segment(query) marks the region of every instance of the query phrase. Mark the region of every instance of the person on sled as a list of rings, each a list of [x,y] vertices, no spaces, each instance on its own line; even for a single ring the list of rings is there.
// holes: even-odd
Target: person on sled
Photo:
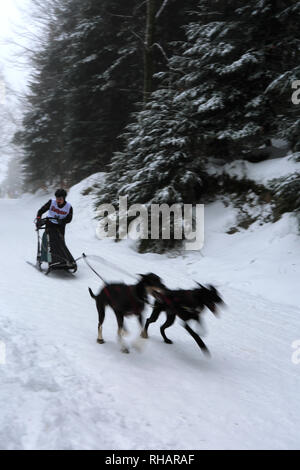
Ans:
[[[67,192],[63,189],[58,189],[55,193],[55,199],[51,199],[37,211],[36,224],[37,230],[45,225],[45,219],[42,219],[42,216],[47,210],[48,212],[46,223],[46,229],[42,239],[42,246],[40,259],[40,263],[44,261],[48,262],[50,267],[54,269],[69,269],[76,265],[74,259],[65,244],[64,235],[65,237],[65,228],[66,224],[71,222],[73,217],[73,209],[70,203],[66,201]],[[51,253],[49,256],[49,242],[50,244]]]

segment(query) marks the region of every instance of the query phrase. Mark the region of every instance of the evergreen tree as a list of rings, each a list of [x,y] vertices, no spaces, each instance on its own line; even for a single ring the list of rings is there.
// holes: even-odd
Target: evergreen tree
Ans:
[[[0,171],[1,175],[0,188],[0,196],[9,195],[11,198],[21,194],[22,188],[22,184],[20,158],[21,158],[20,154],[19,147],[14,146],[13,138],[20,125],[20,112],[19,105],[14,92],[9,85],[0,66]]]
[[[47,16],[43,17],[46,27],[41,43],[32,59],[35,72],[32,77],[28,99],[28,110],[25,115],[23,130],[17,140],[22,143],[25,151],[25,164],[27,187],[34,189],[43,184],[74,183],[93,172],[103,170],[115,151],[121,150],[120,142],[117,138],[129,120],[129,116],[135,109],[135,104],[143,98],[143,62],[146,13],[145,5],[138,0],[104,0],[97,2],[90,0],[83,2],[76,0],[57,0],[46,5]],[[197,0],[187,0],[185,7],[177,0],[156,1],[161,14],[156,20],[157,25],[153,48],[154,61],[158,68],[166,68],[166,60],[163,53],[166,41],[174,38],[174,34],[184,35],[179,28],[174,32],[163,19],[167,12],[171,19],[170,24],[179,25],[187,6],[195,5]],[[163,40],[157,38],[161,33]]]
[[[69,67],[68,54],[72,46],[70,34],[76,22],[76,17],[69,14],[75,0],[70,0],[62,4],[56,2],[50,10],[46,29],[36,52],[31,58],[34,71],[29,87],[29,94],[27,98],[27,109],[23,122],[23,129],[16,137],[16,141],[23,145],[24,153],[25,176],[27,189],[33,189],[50,184],[65,184],[70,178],[70,157],[66,140],[67,124],[67,109],[66,105],[68,94],[66,87],[66,75]]]
[[[77,0],[61,1],[57,0],[47,17],[47,25],[43,40],[32,59],[35,71],[32,77],[28,99],[28,110],[25,115],[22,132],[17,139],[24,147],[25,154],[24,158],[27,187],[33,189],[45,184],[72,183],[103,167],[114,147],[114,143],[128,111],[128,103],[133,100],[136,88],[140,88],[134,80],[134,71],[130,66],[130,57],[133,51],[126,47],[124,36],[126,25],[119,26],[124,19],[124,14],[117,15],[113,12],[121,1],[96,3],[92,1],[82,3]],[[129,59],[124,70],[128,67],[128,72],[123,74],[120,66],[127,56]],[[126,88],[126,80],[132,86],[131,95]],[[115,75],[123,78],[116,85]]]
[[[72,91],[68,107],[70,114],[69,132],[71,136],[69,140],[72,157],[73,180],[77,180],[94,171],[101,171],[111,159],[114,152],[121,150],[121,145],[118,137],[128,123],[130,115],[143,96],[143,58],[146,47],[143,40],[145,34],[146,6],[138,0],[131,0],[125,3],[120,0],[103,1],[99,3],[90,0],[82,3],[81,14],[82,20],[78,25],[74,34],[76,38],[69,77],[69,87]],[[153,43],[152,52],[152,67],[166,68],[166,60],[161,51],[165,43],[175,36],[165,17],[163,25],[159,16],[156,20],[156,34],[152,38]],[[171,0],[163,11],[176,18],[178,23],[188,6],[196,5],[197,0],[190,0],[183,6],[176,0]],[[156,0],[153,4],[157,7],[162,3]],[[160,33],[165,39],[159,42]],[[178,35],[184,35],[183,29]],[[171,25],[176,25],[174,19]]]
[[[199,21],[190,24],[187,28],[187,42],[183,45],[182,54],[172,57],[171,66],[184,72],[177,85],[184,91],[175,99],[190,100],[198,112],[198,130],[202,140],[202,153],[206,156],[210,155],[227,159],[234,159],[249,155],[252,148],[262,144],[269,137],[277,136],[282,124],[282,116],[277,112],[276,103],[269,91],[278,78],[295,67],[295,55],[298,48],[300,36],[296,29],[298,19],[293,1],[255,0],[245,3],[237,0],[201,2],[200,7]],[[284,114],[287,115],[290,104],[290,99],[285,102]]]
[[[12,155],[13,149],[11,141],[18,125],[19,115],[17,108],[15,99],[3,72],[0,66],[0,158],[5,159]]]
[[[128,195],[129,204],[139,202],[148,205],[152,203],[194,203],[205,191],[208,185],[208,178],[205,174],[204,165],[213,156],[224,160],[248,157],[253,148],[263,143],[267,137],[277,136],[283,125],[282,117],[277,111],[269,92],[281,75],[295,69],[295,52],[292,46],[298,48],[299,36],[296,26],[299,11],[291,0],[253,0],[247,3],[238,0],[218,1],[204,1],[199,4],[198,20],[191,23],[186,27],[187,40],[173,44],[174,52],[168,63],[170,70],[155,75],[160,82],[159,89],[152,94],[145,108],[135,115],[135,121],[126,129],[124,151],[116,154],[107,179],[107,192],[100,196],[99,202],[111,202],[116,204],[119,195]],[[289,100],[285,105],[284,112],[287,117],[290,104]]]
[[[77,180],[95,171],[103,170],[106,164],[110,160],[112,153],[118,149],[117,137],[127,122],[129,112],[133,111],[133,106],[136,100],[142,96],[142,73],[140,69],[140,65],[138,38],[132,32],[139,23],[139,16],[135,8],[138,1],[132,0],[125,3],[119,0],[96,2],[89,0],[82,4],[80,13],[81,19],[74,33],[76,39],[71,60],[72,65],[69,72],[68,81],[71,92],[68,107],[70,118],[68,125],[70,150],[72,155],[72,164],[73,180]]]

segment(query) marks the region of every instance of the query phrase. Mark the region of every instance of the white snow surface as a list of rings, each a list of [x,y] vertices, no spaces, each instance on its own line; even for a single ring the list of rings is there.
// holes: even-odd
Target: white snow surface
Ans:
[[[175,341],[173,345],[164,344],[159,329],[165,318],[164,313],[149,329],[149,340],[143,340],[143,349],[139,352],[132,347],[130,354],[122,354],[117,339],[117,326],[113,312],[107,308],[103,331],[105,345],[97,344],[97,313],[95,303],[88,293],[89,285],[95,293],[102,287],[100,280],[80,260],[78,272],[73,276],[63,273],[42,274],[24,262],[35,258],[36,240],[33,223],[36,212],[53,194],[25,195],[19,200],[0,199],[1,226],[0,235],[2,266],[0,280],[1,313],[0,320],[0,379],[0,449],[300,449],[300,361],[291,361],[296,352],[291,344],[300,339],[299,239],[293,217],[287,215],[275,224],[252,225],[250,230],[229,235],[225,232],[235,221],[235,211],[218,202],[206,207],[205,245],[202,252],[188,252],[176,257],[153,254],[139,254],[132,249],[134,243],[130,241],[115,243],[110,240],[100,241],[96,236],[96,222],[93,218],[93,195],[82,196],[81,191],[102,175],[89,178],[72,188],[68,197],[74,208],[74,220],[66,229],[66,241],[75,258],[83,253],[99,255],[131,274],[154,272],[160,275],[167,286],[188,288],[195,285],[194,281],[216,284],[227,305],[218,318],[206,311],[205,318],[208,334],[204,339],[212,355],[211,360],[204,357],[197,345],[178,322],[168,330],[168,336]],[[133,282],[130,276],[91,260],[92,265],[108,280]],[[130,345],[139,333],[136,320],[130,317],[127,322],[131,335],[127,341]],[[146,316],[152,310],[147,305]]]
[[[282,177],[286,177],[292,174],[300,173],[300,161],[296,161],[293,154],[281,158],[271,159],[257,163],[253,163],[243,160],[236,160],[230,163],[225,164],[222,167],[218,166],[207,168],[207,171],[211,174],[218,174],[225,173],[240,179],[246,178],[267,186],[269,181]]]

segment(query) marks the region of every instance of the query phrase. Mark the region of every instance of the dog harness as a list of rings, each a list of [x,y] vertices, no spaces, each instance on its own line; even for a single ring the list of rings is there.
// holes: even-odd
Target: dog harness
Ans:
[[[128,293],[128,297],[130,300],[132,307],[132,312],[136,314],[140,313],[142,305],[142,302],[137,299],[134,295],[132,286],[126,286],[127,288]],[[107,287],[106,288],[105,286],[104,291],[107,297],[110,301],[112,305],[112,306],[116,304],[113,299]],[[115,290],[119,292],[121,291],[121,287],[115,286]]]
[[[163,302],[166,304],[167,304],[171,311],[175,312],[176,313],[178,309],[177,305],[184,309],[188,311],[193,311],[193,308],[188,306],[181,305],[182,301],[183,300],[178,297],[174,297],[174,298],[169,297],[165,294],[159,294],[161,298],[162,302]],[[191,291],[186,291],[187,296],[191,299],[192,298],[192,294]]]

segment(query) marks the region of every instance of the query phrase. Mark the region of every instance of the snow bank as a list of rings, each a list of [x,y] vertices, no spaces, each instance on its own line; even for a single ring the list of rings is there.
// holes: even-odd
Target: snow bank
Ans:
[[[253,163],[243,160],[237,160],[231,163],[226,164],[221,167],[215,167],[208,170],[210,174],[218,174],[225,173],[231,176],[236,177],[239,179],[249,179],[254,181],[259,184],[262,184],[267,186],[268,182],[275,178],[285,177],[289,175],[300,171],[300,162],[295,161],[294,155],[287,155],[286,157],[275,159],[266,160],[258,163]]]
[[[83,252],[99,255],[117,267],[113,268],[91,261],[106,280],[133,282],[123,271],[134,274],[152,271],[160,275],[169,287],[191,287],[198,281],[215,283],[227,304],[219,319],[205,312],[208,334],[205,341],[213,355],[210,361],[205,358],[194,341],[176,321],[168,333],[174,344],[169,346],[162,341],[159,329],[164,320],[164,316],[149,328],[150,339],[145,341],[142,353],[132,349],[129,355],[122,354],[117,339],[117,324],[111,309],[107,310],[103,331],[105,345],[96,344],[98,320],[95,303],[88,293],[89,286],[96,292],[103,284],[82,262],[74,278],[57,272],[46,277],[25,263],[25,259],[34,260],[36,243],[33,220],[37,211],[53,194],[24,195],[20,200],[0,200],[1,223],[0,244],[5,248],[1,258],[0,293],[1,302],[0,343],[6,350],[6,360],[0,363],[0,400],[2,404],[0,415],[0,449],[299,449],[300,409],[297,391],[300,386],[299,364],[292,361],[294,351],[292,346],[299,337],[300,326],[298,281],[300,260],[299,241],[292,218],[286,215],[276,224],[254,225],[248,230],[230,235],[225,233],[236,220],[236,210],[219,202],[206,206],[205,244],[202,252],[186,252],[176,258],[151,253],[139,254],[133,250],[130,241],[118,243],[108,240],[100,241],[96,236],[93,208],[96,193],[85,191],[95,183],[104,184],[104,175],[98,174],[71,188],[68,199],[74,207],[74,220],[66,229],[67,244],[75,258]],[[140,332],[133,317],[127,320],[130,336],[127,340],[130,345]],[[149,316],[151,309],[147,306],[145,314]]]
[[[244,230],[230,235],[226,233],[230,226],[234,226],[237,210],[230,207],[226,207],[221,203],[214,203],[206,207],[205,232],[205,241],[201,259],[195,261],[195,255],[189,255],[193,260],[193,270],[196,275],[202,273],[207,280],[237,288],[282,304],[300,307],[300,293],[297,287],[300,276],[300,247],[297,223],[296,219],[290,214],[284,214],[278,222],[265,224],[258,222],[252,224],[248,230]]]

